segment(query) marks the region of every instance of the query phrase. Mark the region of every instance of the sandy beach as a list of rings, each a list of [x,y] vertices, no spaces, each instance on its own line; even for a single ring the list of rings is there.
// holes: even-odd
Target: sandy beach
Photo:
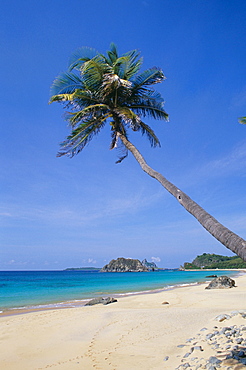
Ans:
[[[221,328],[227,326],[246,326],[246,319],[239,313],[221,322],[215,321],[216,316],[239,310],[246,310],[246,274],[235,278],[237,288],[205,290],[206,284],[182,287],[150,294],[141,294],[118,298],[117,302],[106,306],[100,305],[33,312],[16,315],[0,317],[0,369],[9,370],[37,370],[53,368],[63,370],[86,369],[131,370],[136,369],[174,369],[188,361],[183,357],[192,345],[196,346],[201,345],[203,351],[198,351],[193,357],[192,363],[194,368],[211,356],[221,356],[226,354],[218,354],[204,338],[205,333],[211,333],[215,327]],[[228,359],[224,369],[230,366],[238,370],[246,367]]]

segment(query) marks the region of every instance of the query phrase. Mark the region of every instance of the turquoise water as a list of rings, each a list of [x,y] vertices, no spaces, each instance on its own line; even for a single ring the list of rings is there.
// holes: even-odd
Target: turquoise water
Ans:
[[[122,294],[168,288],[173,286],[208,281],[207,275],[215,274],[218,276],[225,275],[230,276],[235,275],[235,271],[200,271],[184,271],[168,270],[152,272],[130,273],[101,273],[95,269],[90,271],[10,271],[0,272],[0,311],[4,311],[15,308],[36,308],[46,306],[56,307],[60,305],[65,306],[72,306],[79,303],[84,304],[83,300],[99,296],[104,296],[116,294]]]

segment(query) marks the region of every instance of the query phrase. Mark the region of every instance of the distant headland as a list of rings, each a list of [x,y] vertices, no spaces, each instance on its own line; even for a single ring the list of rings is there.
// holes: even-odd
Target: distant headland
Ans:
[[[145,258],[141,263],[139,259],[126,258],[120,257],[112,260],[102,268],[90,267],[66,268],[65,271],[89,271],[112,272],[145,272],[149,271],[170,270],[186,270],[197,269],[195,270],[204,269],[246,269],[246,263],[240,257],[236,256],[231,257],[214,254],[203,253],[202,255],[198,255],[192,262],[186,262],[178,268],[160,268],[153,262],[149,262]]]
[[[243,261],[240,257],[236,256],[229,257],[215,254],[211,254],[203,253],[202,255],[198,255],[191,263],[187,262],[185,262],[183,266],[182,265],[180,269],[186,270],[195,269],[246,269],[246,262]]]

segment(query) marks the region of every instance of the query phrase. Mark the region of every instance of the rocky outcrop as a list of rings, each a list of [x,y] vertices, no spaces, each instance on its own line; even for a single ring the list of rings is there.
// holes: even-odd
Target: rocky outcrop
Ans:
[[[115,259],[117,260],[112,260],[99,271],[104,272],[140,272],[149,271],[149,269],[145,266],[138,260],[136,259],[132,259],[128,258],[128,259],[122,257],[120,258]]]
[[[158,269],[157,265],[153,262],[148,262],[147,259],[145,259],[142,261],[142,265],[148,268],[149,271],[153,271],[158,270]]]
[[[99,298],[95,298],[86,303],[85,306],[90,306],[94,305],[99,304],[107,305],[111,303],[117,302],[117,299],[116,299],[112,297],[102,298],[104,297],[97,297]]]
[[[232,279],[226,276],[221,276],[212,280],[209,284],[205,289],[222,289],[235,287],[235,281]]]
[[[216,317],[216,326],[208,328],[204,327],[198,333],[181,344],[176,346],[181,349],[178,357],[182,357],[180,363],[174,370],[203,369],[213,370],[220,369],[245,369],[246,363],[246,327],[244,322],[246,317],[246,310],[231,311],[230,314],[222,314]],[[237,325],[231,325],[230,320],[235,316],[237,316]],[[169,359],[167,355],[163,361],[168,361]]]

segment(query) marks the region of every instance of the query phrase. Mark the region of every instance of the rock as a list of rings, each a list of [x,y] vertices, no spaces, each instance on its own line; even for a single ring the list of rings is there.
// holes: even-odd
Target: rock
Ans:
[[[189,343],[196,338],[190,338],[185,341],[188,343]]]
[[[158,270],[158,269],[157,265],[153,262],[148,262],[147,259],[145,259],[142,261],[142,265],[148,268],[149,271],[153,271]]]
[[[203,351],[202,347],[200,346],[195,346],[194,345],[193,350]]]
[[[223,362],[216,357],[215,356],[211,356],[208,361],[208,363],[214,365],[218,365],[222,363]]]
[[[115,259],[117,260],[112,260],[99,271],[104,272],[146,272],[150,270],[145,266],[138,260],[136,259],[132,259],[128,258],[128,259],[122,257],[120,258]]]
[[[241,344],[243,340],[243,338],[239,337],[241,338],[237,338],[236,341],[237,344]]]
[[[170,303],[166,301],[165,301],[161,303],[164,305],[166,305]]]
[[[205,277],[207,278],[217,278],[217,275],[209,275],[207,276]]]
[[[102,305],[106,305],[112,303],[117,302],[117,299],[116,299],[112,297],[106,297],[108,298],[104,299],[102,303],[104,304]]]
[[[169,358],[169,356],[166,356],[164,359],[164,361],[167,361]]]
[[[192,360],[193,362],[197,360],[198,358],[199,357],[195,357],[191,358],[191,362]]]
[[[103,303],[104,298],[102,297],[97,297],[99,298],[95,298],[86,303],[85,306],[89,306],[98,304]]]
[[[213,336],[214,338],[214,334],[212,333],[210,333],[206,335],[206,340],[208,340],[212,338]]]
[[[109,297],[105,298],[101,297],[97,297],[99,298],[95,298],[86,303],[85,306],[90,306],[98,304],[101,304],[106,305],[114,302],[118,302],[117,301],[115,298]]]
[[[221,322],[225,320],[227,320],[231,318],[231,316],[226,314],[222,314],[218,316],[214,319],[217,321]],[[228,330],[230,330],[229,328]]]
[[[235,281],[232,279],[226,276],[221,276],[212,280],[209,284],[205,289],[223,289],[235,287]]]

